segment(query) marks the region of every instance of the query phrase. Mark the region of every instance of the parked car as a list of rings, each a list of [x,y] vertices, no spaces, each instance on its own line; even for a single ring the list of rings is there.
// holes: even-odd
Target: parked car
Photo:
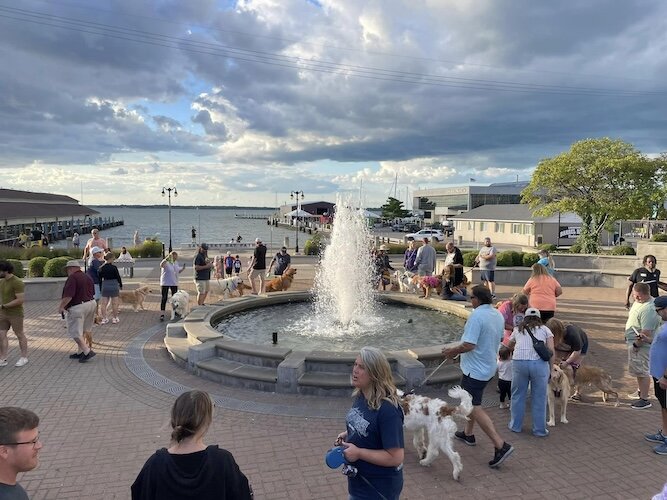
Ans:
[[[446,237],[444,233],[440,230],[428,229],[423,229],[415,233],[410,233],[405,236],[409,240],[422,240],[425,236],[436,242],[444,241]]]
[[[397,223],[392,225],[392,231],[397,232],[395,231],[401,232],[405,231],[405,224],[401,223]]]
[[[404,227],[404,231],[407,232],[416,232],[420,230],[420,226],[414,223],[406,223]]]

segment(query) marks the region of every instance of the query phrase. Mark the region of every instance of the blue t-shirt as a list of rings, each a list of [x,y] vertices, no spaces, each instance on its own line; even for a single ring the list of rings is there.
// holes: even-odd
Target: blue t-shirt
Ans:
[[[404,448],[403,421],[403,413],[400,407],[396,407],[384,400],[378,410],[370,410],[363,395],[359,395],[354,402],[346,417],[347,441],[361,448],[372,449],[381,449]],[[360,499],[379,499],[378,491],[388,499],[398,499],[403,485],[402,463],[399,467],[385,467],[358,460],[352,464],[359,470],[356,478],[348,477],[348,490],[350,495]],[[373,486],[368,485],[360,476],[369,481]]]
[[[649,356],[649,373],[654,377],[658,379],[662,377],[667,369],[667,324],[663,324],[662,328],[659,331],[654,337],[650,347]]]
[[[460,368],[465,375],[481,381],[488,381],[495,375],[496,369],[497,352],[504,333],[504,319],[500,312],[488,304],[477,306],[465,324],[464,331],[461,341],[477,345],[474,350],[461,354]]]
[[[94,258],[92,258],[87,269],[87,273],[92,279],[94,284],[99,285],[100,283],[99,273],[99,269],[104,262]]]

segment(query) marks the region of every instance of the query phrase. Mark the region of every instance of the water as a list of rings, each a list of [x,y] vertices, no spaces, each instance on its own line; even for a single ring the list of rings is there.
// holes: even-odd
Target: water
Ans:
[[[191,226],[197,228],[198,242],[226,243],[240,233],[244,243],[252,243],[257,236],[270,247],[281,246],[285,237],[289,237],[289,247],[293,250],[295,242],[295,231],[287,228],[279,228],[268,225],[265,219],[246,219],[236,218],[234,214],[269,216],[273,214],[274,210],[220,209],[205,209],[172,207],[172,237],[173,247],[177,248],[192,242],[191,235]],[[102,238],[113,238],[113,247],[133,245],[133,233],[137,230],[142,241],[147,237],[157,235],[160,240],[168,244],[169,238],[168,208],[91,207],[101,212],[101,216],[124,220],[124,225],[102,231]],[[299,233],[300,249],[310,235]]]

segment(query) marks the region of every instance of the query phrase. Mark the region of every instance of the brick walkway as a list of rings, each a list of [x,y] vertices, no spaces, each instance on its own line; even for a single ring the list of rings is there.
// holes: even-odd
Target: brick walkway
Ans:
[[[43,443],[40,466],[19,479],[33,499],[129,498],[129,487],[147,457],[169,441],[168,413],[175,397],[138,380],[125,366],[126,347],[134,337],[158,325],[159,296],[153,295],[145,302],[149,310],[136,313],[123,307],[120,324],[95,327],[98,357],[84,365],[67,359],[74,345],[66,336],[55,301],[28,303],[26,325],[30,350],[30,363],[21,369],[13,367],[18,347],[10,333],[10,366],[0,369],[0,404],[24,406],[40,414]],[[406,450],[404,499],[489,498],[647,499],[659,491],[667,478],[667,460],[653,453],[650,443],[644,441],[641,433],[658,429],[660,418],[656,402],[651,410],[631,410],[624,399],[622,406],[605,405],[594,392],[585,403],[569,405],[569,425],[559,424],[545,440],[526,434],[512,434],[506,429],[509,413],[496,407],[488,409],[500,432],[517,448],[514,454],[497,472],[486,465],[492,454],[491,442],[479,431],[477,447],[456,445],[465,465],[460,482],[452,481],[449,461],[441,456],[430,468],[420,467],[411,446],[411,436],[406,434]],[[346,479],[338,472],[327,468],[323,461],[324,453],[344,426],[343,416],[351,402],[346,398],[289,397],[222,387],[196,378],[175,367],[167,357],[158,332],[145,347],[144,356],[156,371],[186,386],[202,388],[215,394],[253,402],[289,404],[304,409],[301,418],[218,409],[206,440],[231,450],[251,482],[258,499],[319,499],[346,498]],[[584,325],[592,340],[588,363],[605,367],[611,373],[622,396],[633,390],[633,379],[627,376],[622,328],[624,320],[623,290],[579,288],[566,290],[559,302],[561,317]],[[332,418],[309,418],[309,407],[330,407]],[[501,296],[507,297],[514,290],[500,286]],[[307,279],[308,271],[304,266],[301,280]]]

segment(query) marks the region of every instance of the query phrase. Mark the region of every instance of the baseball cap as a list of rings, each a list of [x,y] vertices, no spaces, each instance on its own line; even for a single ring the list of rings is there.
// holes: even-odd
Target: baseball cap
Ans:
[[[207,250],[209,249],[207,248],[209,248],[207,243],[201,243],[200,246],[202,249]]]
[[[524,314],[525,317],[532,316],[533,316],[541,318],[541,314],[539,310],[535,308],[527,308]]]
[[[667,307],[667,296],[660,296],[654,299],[654,305],[656,309],[662,309]]]
[[[261,243],[261,239],[259,238],[255,238],[255,243]]]
[[[384,251],[385,251],[387,250],[387,246],[383,244],[381,246],[380,244],[379,250]]]
[[[91,248],[91,254],[94,254],[99,253],[104,251],[100,248],[101,247],[96,246],[95,246]]]

